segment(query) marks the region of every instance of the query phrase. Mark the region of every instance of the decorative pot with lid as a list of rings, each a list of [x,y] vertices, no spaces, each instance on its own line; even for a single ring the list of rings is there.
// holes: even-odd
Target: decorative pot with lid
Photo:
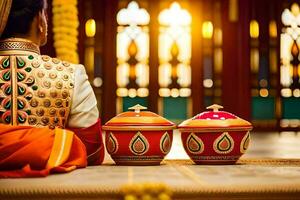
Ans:
[[[191,159],[197,164],[234,164],[246,151],[249,145],[250,139],[250,132],[252,129],[252,124],[228,112],[218,110],[224,107],[215,104],[213,105],[206,108],[208,109],[212,109],[212,111],[203,112],[181,123],[178,127],[180,132],[183,145],[185,150]]]
[[[108,152],[117,165],[159,165],[160,163],[168,153],[170,151],[173,137],[173,130],[176,126],[174,123],[150,111],[140,111],[148,108],[138,105],[129,108],[130,111],[124,112],[111,119],[103,126],[103,130],[105,130],[106,141],[106,147]]]

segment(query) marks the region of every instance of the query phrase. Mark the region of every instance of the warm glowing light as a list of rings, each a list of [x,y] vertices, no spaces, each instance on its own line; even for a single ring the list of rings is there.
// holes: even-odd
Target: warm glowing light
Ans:
[[[162,87],[167,87],[170,83],[171,85],[171,80],[172,66],[169,64],[163,64],[159,66],[159,85]]]
[[[270,69],[271,73],[277,73],[278,68],[277,63],[278,62],[277,59],[277,48],[271,48],[269,52],[269,61]]]
[[[287,9],[284,10],[281,17],[282,21],[282,23],[286,26],[288,26],[292,28],[291,32],[298,32],[296,31],[295,31],[299,25],[300,24],[300,20],[299,16],[300,14],[299,9],[299,5],[297,3],[293,3],[291,7],[291,10]],[[295,39],[297,39],[297,34],[296,34],[292,37]]]
[[[222,30],[220,28],[216,28],[214,31],[214,41],[215,45],[222,45],[223,41]]]
[[[289,123],[290,127],[296,128],[296,127],[300,126],[300,120],[296,119],[292,119],[288,121],[290,122]]]
[[[146,88],[139,88],[137,91],[137,96],[142,97],[147,97],[149,94],[149,90]]]
[[[259,50],[256,48],[252,48],[250,51],[250,64],[251,70],[252,72],[256,72],[257,74],[259,67]]]
[[[259,25],[257,21],[255,20],[251,20],[250,25],[250,37],[253,38],[257,39],[259,36]]]
[[[118,88],[116,91],[117,96],[121,97],[125,97],[128,96],[128,89],[126,88]]]
[[[211,39],[213,35],[213,23],[210,21],[205,21],[204,23],[203,21],[202,28],[202,34],[203,38],[207,39]]]
[[[179,88],[179,93],[180,97],[187,97],[191,96],[191,89],[189,88],[181,88],[180,90]]]
[[[96,23],[94,19],[88,19],[85,24],[85,32],[87,37],[94,37],[96,32]]]
[[[146,25],[149,23],[150,19],[150,17],[147,11],[144,9],[139,8],[137,2],[133,1],[129,3],[127,8],[124,8],[119,11],[117,15],[117,21],[119,25],[135,25],[137,24],[142,25]]]
[[[292,90],[288,88],[283,88],[285,89],[281,89],[281,95],[284,97],[291,97],[292,95]]]
[[[228,16],[230,21],[232,22],[236,22],[238,21],[239,13],[239,4],[238,0],[229,0],[229,9]]]
[[[179,96],[179,90],[177,88],[173,88],[172,90],[171,88],[171,95],[174,99],[175,98]]]
[[[189,25],[191,22],[191,17],[188,11],[181,8],[179,4],[177,2],[173,2],[170,7],[169,9],[166,9],[162,11],[159,15],[158,20],[160,24],[170,26],[174,26]]]
[[[299,5],[297,3],[293,3],[291,7],[291,11],[294,16],[298,16],[300,13]]]
[[[86,46],[84,52],[84,65],[86,69],[87,74],[93,74],[94,72],[94,67],[95,63],[94,65],[95,55],[94,57],[95,51],[95,47],[93,46]]]
[[[178,81],[177,79],[178,84],[182,87],[189,87],[191,83],[191,67],[189,65],[179,64],[177,67],[177,71]]]
[[[141,87],[144,88],[142,87],[147,87],[149,82],[149,66],[144,64],[137,64],[135,71],[135,73],[137,77],[136,83]]]
[[[216,48],[214,51],[214,63],[215,67],[214,65],[215,71],[216,73],[220,73],[222,72],[223,64],[223,53],[222,48]]]
[[[260,89],[259,93],[261,97],[267,97],[269,94],[268,90],[264,88],[262,89]]]
[[[131,98],[133,98],[137,96],[137,90],[133,88],[130,88],[128,91],[128,96]]]
[[[289,120],[283,119],[280,121],[280,126],[284,128],[287,128],[289,125]]]
[[[172,94],[171,93],[170,89],[166,88],[160,88],[159,91],[159,96],[164,97],[168,97]]]
[[[300,120],[298,119],[282,119],[280,122],[280,126],[284,128],[291,127],[295,128],[300,126]]]
[[[293,96],[298,98],[299,96],[300,98],[300,89],[295,89],[293,92]]]
[[[269,26],[269,33],[270,37],[275,38],[277,37],[277,25],[275,20],[271,20],[273,21],[270,21]]]
[[[280,81],[283,86],[288,87],[292,84],[292,80],[291,73],[292,71],[290,65],[286,66],[282,65],[281,67],[280,65]]]
[[[213,85],[213,80],[211,79],[204,79],[203,82],[203,86],[206,88],[211,88]]]
[[[96,87],[101,87],[103,83],[103,81],[101,77],[96,77],[93,81],[93,85]]]
[[[117,85],[120,87],[126,87],[126,86],[129,82],[128,78],[129,76],[129,70],[130,66],[126,63],[122,64],[117,67]]]

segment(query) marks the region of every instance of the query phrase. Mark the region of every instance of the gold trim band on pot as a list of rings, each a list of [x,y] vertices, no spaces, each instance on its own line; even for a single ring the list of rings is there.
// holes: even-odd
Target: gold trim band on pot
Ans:
[[[124,131],[139,130],[143,131],[152,130],[158,130],[156,131],[163,130],[172,130],[176,128],[176,125],[168,126],[108,126],[106,125],[101,128],[105,131]]]
[[[189,127],[185,128],[179,128],[177,129],[181,132],[216,132],[233,131],[251,131],[252,129],[252,127],[213,127],[209,128],[199,127],[192,128],[194,127]]]
[[[150,124],[148,125],[155,124],[168,124],[166,125],[174,124],[163,118],[154,116],[155,117],[149,116],[138,116],[122,117],[118,116],[112,119],[107,123],[111,125],[114,124],[122,124],[122,123],[126,124],[131,123],[129,124],[135,123],[139,123],[143,122],[145,124]]]
[[[250,123],[247,121],[240,118],[235,118],[237,119],[216,120],[198,119],[200,120],[194,119],[190,119],[186,120],[179,125],[179,128],[184,128],[184,127],[188,128],[199,127],[205,128],[218,127],[222,128],[233,127],[238,127],[242,128],[243,127],[247,128],[248,127],[252,127],[251,123]]]

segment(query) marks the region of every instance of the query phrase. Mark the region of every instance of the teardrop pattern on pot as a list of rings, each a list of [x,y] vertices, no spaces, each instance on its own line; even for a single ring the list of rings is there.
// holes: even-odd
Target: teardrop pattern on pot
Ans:
[[[243,138],[240,145],[240,151],[241,153],[245,153],[249,146],[250,142],[250,132],[248,131]]]
[[[117,140],[111,131],[108,136],[108,138],[106,144],[107,149],[108,153],[112,155],[113,154],[115,154],[118,150],[118,144]]]
[[[219,137],[218,136],[214,142],[213,148],[216,153],[223,154],[227,154],[231,152],[233,150],[234,146],[234,141],[232,137],[230,136],[228,132],[223,132]]]
[[[129,146],[130,151],[135,155],[142,155],[146,153],[149,149],[149,144],[145,136],[143,136],[141,132],[137,132],[131,140]]]
[[[197,136],[193,133],[191,133],[188,137],[186,141],[186,145],[188,149],[189,152],[193,154],[201,154],[203,152],[205,147],[203,141]]]
[[[160,140],[160,148],[162,152],[162,153],[166,154],[169,153],[169,152],[171,148],[171,140],[170,136],[167,131],[163,134],[163,135]]]

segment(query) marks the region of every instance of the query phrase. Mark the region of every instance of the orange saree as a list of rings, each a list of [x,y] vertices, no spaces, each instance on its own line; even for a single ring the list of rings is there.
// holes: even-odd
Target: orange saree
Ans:
[[[46,176],[50,173],[68,172],[77,168],[86,167],[87,163],[87,158],[85,145],[81,141],[72,131],[57,128],[53,130],[46,128],[39,128],[19,126],[13,126],[0,124],[0,178],[34,177]]]

